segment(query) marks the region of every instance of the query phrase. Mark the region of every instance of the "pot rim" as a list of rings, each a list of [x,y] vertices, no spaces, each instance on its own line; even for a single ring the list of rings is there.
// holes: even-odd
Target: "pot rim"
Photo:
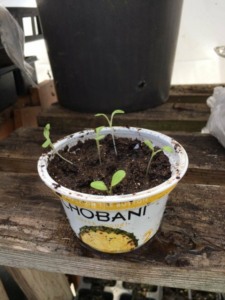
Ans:
[[[118,203],[139,200],[151,197],[164,192],[167,194],[172,190],[184,175],[188,167],[189,160],[185,149],[177,141],[165,134],[155,131],[143,128],[133,127],[113,126],[115,136],[121,136],[118,134],[122,132],[131,134],[128,138],[132,136],[131,132],[135,134],[134,138],[141,140],[147,139],[144,137],[150,135],[149,140],[160,140],[161,144],[172,146],[174,150],[172,154],[168,153],[165,153],[169,158],[171,164],[172,174],[169,179],[157,186],[152,188],[135,193],[120,195],[94,195],[71,190],[61,185],[51,178],[47,170],[48,162],[51,156],[54,155],[52,150],[41,155],[38,161],[37,167],[39,175],[46,185],[56,193],[72,199],[89,202],[103,203],[107,202],[114,203]],[[90,139],[96,135],[94,129],[88,129],[68,135],[54,143],[55,150],[56,149],[64,148],[68,143],[74,146],[74,140],[83,140]],[[107,134],[112,130],[108,127],[104,127],[100,133]],[[172,163],[171,158],[176,160]]]

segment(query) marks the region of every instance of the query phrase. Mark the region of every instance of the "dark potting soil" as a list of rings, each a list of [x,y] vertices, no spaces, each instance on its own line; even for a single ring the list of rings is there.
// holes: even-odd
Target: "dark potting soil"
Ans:
[[[58,184],[68,188],[74,190],[84,193],[101,195],[105,195],[105,192],[98,191],[90,187],[91,181],[104,181],[106,186],[110,186],[112,175],[118,170],[124,170],[126,174],[125,178],[116,186],[113,189],[113,194],[126,194],[139,192],[156,186],[167,180],[171,175],[169,159],[163,152],[159,152],[153,159],[149,173],[146,177],[146,171],[149,159],[150,159],[151,151],[146,145],[138,140],[133,140],[126,138],[116,138],[117,156],[115,153],[111,136],[110,134],[100,141],[101,161],[100,165],[96,142],[92,139],[81,142],[69,149],[67,147],[59,153],[74,164],[71,164],[63,160],[56,154],[49,164],[48,169],[49,174]]]

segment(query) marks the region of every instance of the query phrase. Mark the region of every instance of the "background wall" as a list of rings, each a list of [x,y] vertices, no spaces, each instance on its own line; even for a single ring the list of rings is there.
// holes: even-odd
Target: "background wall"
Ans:
[[[183,11],[175,61],[172,80],[172,84],[189,84],[212,83],[225,83],[225,58],[220,57],[215,53],[214,48],[217,46],[225,45],[225,0],[184,0]],[[31,43],[27,43],[25,47],[25,55],[36,55],[39,60],[36,64],[39,81],[49,78],[50,68],[46,51],[44,41],[39,41]],[[7,6],[36,6],[35,0],[0,0],[0,4]]]
[[[216,83],[225,82],[225,58],[220,57],[215,53],[214,48],[217,46],[225,45],[225,0],[184,0],[184,3],[176,56],[173,75],[173,83]]]

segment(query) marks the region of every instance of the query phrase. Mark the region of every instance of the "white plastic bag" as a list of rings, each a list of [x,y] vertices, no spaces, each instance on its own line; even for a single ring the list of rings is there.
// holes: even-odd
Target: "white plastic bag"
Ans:
[[[24,59],[24,44],[25,40],[23,31],[22,29],[14,18],[9,12],[6,8],[0,5],[0,36],[2,44],[7,54],[13,63],[21,70],[28,80],[31,85],[36,86],[36,83],[32,80],[32,75],[34,71],[33,67],[27,63]]]
[[[206,125],[207,126],[202,129],[202,133],[209,133],[216,137],[223,146],[225,147],[225,88],[223,87],[215,87],[214,90],[213,95],[208,98],[207,101],[207,105],[211,108],[211,112],[210,116]]]

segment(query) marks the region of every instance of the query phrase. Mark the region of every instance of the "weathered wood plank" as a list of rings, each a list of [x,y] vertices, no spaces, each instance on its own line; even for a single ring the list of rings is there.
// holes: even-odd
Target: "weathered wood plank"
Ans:
[[[167,103],[159,107],[141,112],[117,116],[116,125],[138,126],[163,131],[180,131],[168,133],[183,144],[189,154],[190,166],[185,178],[171,194],[161,228],[154,239],[139,250],[128,254],[118,255],[101,254],[83,247],[72,231],[64,214],[61,204],[40,180],[37,175],[36,166],[37,159],[42,151],[40,146],[43,142],[42,129],[22,129],[15,132],[12,137],[0,143],[0,164],[1,178],[0,192],[1,196],[0,207],[1,211],[0,220],[0,264],[13,267],[34,269],[49,272],[69,273],[84,276],[88,276],[175,287],[221,292],[225,292],[225,224],[224,220],[225,198],[225,149],[211,136],[186,132],[200,131],[207,121],[209,114],[209,109],[204,102],[213,92],[214,86],[176,86],[171,88],[170,97]],[[96,127],[103,124],[104,120],[100,118],[94,118],[93,114],[83,114],[63,109],[54,104],[49,110],[41,115],[39,121],[42,126],[49,122],[52,126],[52,136],[53,140],[84,128]]]
[[[42,154],[43,150],[41,146],[44,140],[43,137],[43,129],[36,128],[34,129],[29,128],[23,129],[25,128],[19,128],[11,134],[11,136],[5,140],[0,142],[0,170],[2,171],[27,172],[36,172],[36,166],[37,158]]]
[[[181,131],[200,131],[205,125],[209,116],[209,109],[205,103],[174,103],[168,102],[160,106],[143,111],[132,113],[127,113],[123,115],[118,115],[114,123],[125,126],[131,126],[149,128],[156,130]],[[106,125],[104,120],[101,118],[95,118],[93,114],[81,113],[65,109],[58,104],[56,105],[52,105],[49,109],[38,116],[38,122],[39,126],[45,126],[46,123],[51,123],[53,128],[65,130],[69,128],[94,128],[101,125]]]
[[[0,207],[1,211],[0,220],[0,264],[22,268],[32,268],[52,272],[58,272],[103,278],[155,284],[185,288],[225,292],[225,225],[224,221],[225,201],[225,187],[201,185],[180,184],[172,193],[166,211],[161,229],[155,239],[136,251],[126,254],[115,255],[103,254],[88,249],[82,246],[71,230],[60,203],[40,181],[37,175],[9,173],[1,173],[1,183],[0,190],[1,198]]]
[[[65,275],[61,274],[46,272],[30,269],[22,269],[7,267],[7,271],[11,274],[14,279],[23,291],[26,296],[28,300],[41,300],[45,299],[52,300],[72,300],[73,296],[67,279]]]
[[[170,95],[167,101],[169,102],[176,103],[206,103],[206,99],[211,95],[208,94],[192,94],[194,95],[189,94],[183,95],[185,94],[175,94],[177,93]]]
[[[185,148],[189,156],[190,163],[188,171],[182,182],[194,183],[217,184],[225,184],[224,178],[225,174],[225,150],[213,136],[196,133],[197,134],[189,133],[179,133],[169,132],[167,133],[181,143]],[[44,140],[41,128],[29,129],[22,129],[22,128],[14,132],[14,133],[10,138],[0,143],[0,171],[23,172],[31,172],[36,173],[37,171],[36,166],[38,157],[40,156],[43,151],[41,145]],[[52,129],[52,140],[55,141],[64,135],[61,131],[57,132]],[[69,135],[71,132],[67,132]]]
[[[189,131],[189,132],[200,131],[202,127],[204,127],[209,115],[209,109],[206,104],[207,99],[213,92],[213,90],[216,85],[193,85],[181,86],[172,86],[170,92],[170,97],[166,103],[157,107],[134,113],[128,113],[122,116],[117,116],[118,122],[122,125],[143,127],[161,131],[164,130]],[[102,121],[93,117],[93,114],[85,114],[65,109],[58,104],[52,106],[44,112],[38,117],[38,122],[40,126],[44,126],[49,121],[52,125],[52,126],[58,129],[61,128],[65,131],[69,126],[73,127],[82,128],[96,127],[102,125]],[[60,121],[62,117],[63,122]]]
[[[0,112],[0,140],[7,138],[14,129],[15,131],[15,126],[13,116],[13,107],[11,106]]]
[[[171,86],[170,91],[170,95],[184,95],[182,96],[191,95],[212,95],[214,88],[218,86],[223,86],[223,84],[193,84],[191,85],[175,85]]]
[[[3,300],[9,300],[9,299],[6,292],[1,280],[0,281],[0,299]]]

